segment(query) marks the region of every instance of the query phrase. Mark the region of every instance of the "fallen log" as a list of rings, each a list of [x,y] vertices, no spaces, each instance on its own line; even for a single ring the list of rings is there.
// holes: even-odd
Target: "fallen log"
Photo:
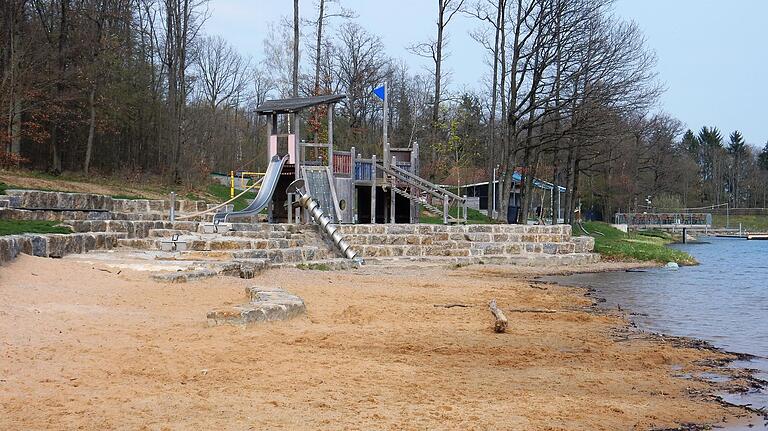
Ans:
[[[496,300],[492,299],[489,304],[489,308],[495,319],[494,331],[497,333],[504,333],[506,330],[508,325],[508,321],[502,310],[497,307]]]
[[[550,314],[557,313],[557,310],[545,309],[508,309],[507,311],[514,313],[541,313]]]

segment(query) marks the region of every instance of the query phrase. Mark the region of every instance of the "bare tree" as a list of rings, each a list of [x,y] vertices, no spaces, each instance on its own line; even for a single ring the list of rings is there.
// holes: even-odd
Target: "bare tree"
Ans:
[[[165,32],[163,59],[167,72],[167,99],[169,128],[169,142],[173,153],[172,168],[174,181],[179,182],[181,178],[180,165],[182,143],[184,138],[183,133],[187,92],[187,70],[191,43],[197,35],[205,19],[204,8],[208,0],[164,0]]]
[[[442,67],[445,54],[444,51],[444,45],[447,39],[446,32],[447,27],[456,14],[462,10],[465,0],[438,0],[437,30],[435,38],[427,42],[414,45],[410,47],[410,50],[417,55],[431,59],[434,66],[434,93],[431,119],[432,123],[430,127],[432,131],[432,135],[433,145],[436,138],[440,117],[440,106],[442,93],[443,75]]]
[[[225,40],[220,36],[210,36],[200,40],[194,60],[195,67],[199,78],[202,94],[208,107],[213,111],[223,105],[237,106],[241,103],[240,97],[248,85],[248,74],[250,70],[250,61],[244,58]]]
[[[316,27],[314,66],[315,71],[314,78],[313,94],[317,95],[320,94],[320,81],[322,65],[322,52],[324,32],[328,20],[332,18],[352,19],[357,17],[356,13],[339,5],[335,10],[330,7],[334,4],[339,4],[341,0],[317,0],[316,5],[318,12],[317,20],[311,23]]]

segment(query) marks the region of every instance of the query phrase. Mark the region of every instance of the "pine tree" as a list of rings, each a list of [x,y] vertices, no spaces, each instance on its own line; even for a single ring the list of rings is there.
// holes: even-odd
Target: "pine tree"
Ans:
[[[763,148],[758,157],[758,163],[761,169],[768,171],[768,143],[767,141],[765,145]]]

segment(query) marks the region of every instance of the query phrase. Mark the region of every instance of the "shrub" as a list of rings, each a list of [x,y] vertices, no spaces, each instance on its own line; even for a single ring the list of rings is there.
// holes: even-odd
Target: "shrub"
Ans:
[[[11,168],[18,168],[26,164],[30,163],[30,160],[25,158],[20,155],[13,153],[8,152],[0,151],[0,168],[6,169]]]

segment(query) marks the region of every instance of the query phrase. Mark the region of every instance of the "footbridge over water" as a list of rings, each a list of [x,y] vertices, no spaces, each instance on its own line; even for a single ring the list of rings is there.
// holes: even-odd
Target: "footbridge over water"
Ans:
[[[672,230],[674,231],[683,229],[706,230],[712,228],[712,213],[645,213],[617,213],[614,218],[617,225],[625,225],[629,228],[634,229],[651,229]]]

